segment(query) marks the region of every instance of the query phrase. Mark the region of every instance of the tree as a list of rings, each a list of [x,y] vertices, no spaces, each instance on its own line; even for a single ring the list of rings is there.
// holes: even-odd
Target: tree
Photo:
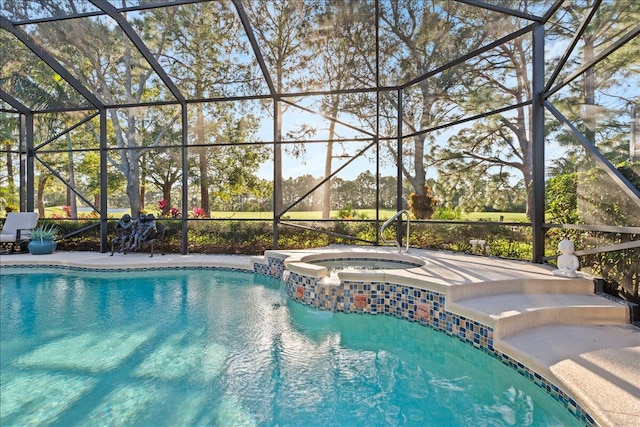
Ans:
[[[225,96],[226,88],[234,89],[237,84],[251,81],[250,68],[238,61],[234,60],[237,54],[249,55],[248,48],[241,34],[242,28],[234,13],[225,2],[207,2],[180,8],[176,16],[176,24],[172,26],[168,36],[171,47],[165,54],[171,73],[180,87],[185,89],[190,96],[200,99]],[[209,217],[211,209],[209,190],[210,184],[210,162],[207,155],[208,146],[216,141],[212,136],[215,132],[217,118],[231,110],[241,113],[234,103],[199,103],[194,105],[196,118],[189,124],[195,131],[189,142],[196,146],[190,151],[196,151],[198,162],[198,176],[200,199],[200,206]]]
[[[417,198],[427,199],[425,192],[428,164],[424,162],[428,147],[436,141],[437,132],[427,133],[426,130],[444,122],[455,120],[459,116],[452,101],[464,86],[469,65],[463,64],[448,69],[428,78],[423,78],[427,73],[459,56],[461,52],[470,51],[479,46],[486,39],[485,30],[490,26],[491,18],[487,13],[482,14],[474,8],[452,2],[426,2],[418,0],[392,0],[380,3],[380,48],[381,68],[379,74],[383,79],[381,85],[395,85],[417,80],[415,84],[403,91],[403,135],[413,135],[404,141],[402,153],[398,153],[394,142],[387,141],[386,147],[396,164],[401,163],[402,174],[411,185]],[[390,135],[396,134],[396,124],[399,105],[394,92],[381,92],[382,97],[383,133]],[[361,62],[367,67],[370,82],[375,84],[376,69],[375,54],[363,44],[360,51]],[[487,24],[468,27],[460,23],[463,15],[469,15],[488,20]],[[375,117],[373,102],[368,109],[363,108],[361,102],[354,102],[361,118]],[[375,123],[371,123],[372,128],[376,128]]]
[[[434,162],[438,164],[441,175],[451,178],[466,174],[472,174],[477,179],[472,179],[475,185],[468,189],[471,193],[481,191],[480,185],[486,185],[486,181],[479,178],[483,175],[494,175],[490,180],[502,181],[502,189],[513,191],[518,181],[504,180],[511,176],[509,170],[517,170],[522,174],[525,192],[527,196],[526,211],[528,216],[533,205],[533,155],[529,126],[531,114],[530,107],[522,105],[532,98],[531,78],[527,64],[531,63],[532,54],[531,37],[527,35],[512,39],[473,59],[474,71],[465,79],[469,87],[467,96],[460,99],[458,103],[461,109],[470,115],[477,114],[511,105],[518,106],[504,113],[498,113],[473,123],[471,127],[465,127],[449,139],[446,147],[434,150]],[[521,28],[522,24],[518,18],[503,17],[501,22],[487,29],[491,37],[495,39]]]
[[[547,210],[546,208],[547,221],[562,224],[577,224],[579,220],[577,209],[578,204],[577,199],[577,184],[578,174],[574,172],[554,176],[550,178],[546,186],[546,190]]]
[[[182,177],[181,154],[178,149],[167,149],[165,150],[160,150],[144,157],[145,161],[142,162],[142,169],[147,180],[157,188],[161,193],[166,206],[161,214],[167,215],[173,205],[172,192],[174,185],[180,181]]]
[[[283,201],[287,206],[299,200],[309,189],[318,184],[319,180],[311,175],[307,174],[294,178],[290,178],[284,181],[283,196]],[[313,196],[315,195],[311,194],[295,206],[292,210],[299,211],[309,211],[318,209],[322,201]]]
[[[520,111],[515,119],[499,117],[463,130],[449,139],[449,145],[436,151],[435,162],[438,166],[441,178],[440,187],[444,189],[446,194],[454,188],[465,188],[463,198],[468,200],[460,206],[468,210],[472,205],[474,210],[486,206],[486,200],[483,200],[488,191],[498,191],[505,194],[512,193],[528,194],[526,206],[527,215],[532,204],[532,162],[523,160],[532,158],[530,143],[524,118],[526,111]],[[516,169],[527,177],[524,181],[516,178],[508,171]],[[518,129],[518,135],[515,139],[511,129]]]
[[[132,105],[169,96],[168,91],[160,82],[153,69],[142,57],[127,35],[117,26],[111,26],[109,20],[76,19],[60,22],[54,26],[43,26],[38,29],[37,37],[52,50],[61,63],[87,87],[95,88],[106,104],[117,105],[121,103]],[[180,116],[173,107],[108,109],[108,115],[112,124],[110,138],[118,148],[115,156],[108,154],[108,161],[121,172],[126,179],[126,191],[132,213],[135,217],[142,208],[140,174],[140,159],[151,148],[157,146],[165,132],[172,127]],[[153,9],[145,20],[133,19],[130,23],[146,41],[156,60],[166,47],[166,32],[173,25],[177,8]],[[144,114],[154,115],[154,125],[162,131],[156,132],[158,139],[148,142],[144,147],[139,137],[139,122]],[[63,13],[58,2],[42,2],[41,6],[55,16]]]
[[[396,209],[397,187],[397,181],[396,177],[390,176],[380,176],[379,179],[379,205],[381,209]]]
[[[305,71],[313,53],[307,49],[307,31],[311,26],[317,7],[317,1],[299,1],[275,0],[267,2],[259,1],[246,3],[247,12],[254,25],[254,31],[259,42],[272,79],[275,91],[279,94],[304,86],[304,82],[306,78]],[[286,105],[276,98],[274,117],[275,122],[274,137],[274,169],[279,172],[275,177],[274,188],[275,211],[277,215],[281,215],[283,208],[282,181],[282,118]]]
[[[619,50],[611,56],[605,66],[591,67],[583,73],[579,90],[582,100],[579,104],[584,108],[585,135],[595,144],[595,138],[594,134],[598,119],[597,96],[596,92],[602,92],[618,86],[620,81],[628,81],[628,79],[638,78],[638,71],[636,67],[627,67],[637,59],[637,49],[633,49],[630,44],[628,49]],[[582,35],[582,53],[579,65],[583,65],[591,62],[595,59],[596,55],[618,38],[628,32],[636,25],[640,16],[640,5],[636,2],[618,1],[616,2],[605,2],[598,8],[596,13]],[[583,4],[567,4],[561,9],[567,14],[561,18],[561,22],[578,23],[584,19],[585,15],[593,6],[596,1],[590,0]],[[564,25],[559,25],[557,31],[556,36],[568,37],[572,35]]]
[[[216,132],[211,134],[210,138],[224,141],[229,145],[221,146],[212,146],[207,151],[207,161],[212,172],[208,190],[216,200],[221,203],[220,210],[232,210],[235,208],[229,204],[240,195],[261,199],[264,190],[262,181],[258,178],[256,172],[269,155],[265,145],[252,145],[244,143],[253,138],[258,128],[258,122],[256,118],[250,115],[238,117],[228,111],[226,115],[219,116],[216,123]]]
[[[586,138],[597,147],[614,165],[628,158],[628,124],[631,119],[629,114],[631,107],[640,103],[640,98],[635,90],[640,84],[640,71],[637,66],[637,43],[631,41],[594,66],[588,69],[578,78],[568,85],[562,96],[553,100],[553,104],[570,120],[574,123]],[[631,1],[617,1],[615,2],[603,2],[598,8],[589,25],[587,25],[576,50],[569,58],[566,74],[593,61],[595,57],[628,32],[635,26],[640,18],[640,3]],[[586,17],[595,2],[591,0],[580,4],[568,4],[559,10],[558,24],[549,31],[549,39],[553,42],[568,40],[573,36],[575,29]],[[564,147],[568,155],[574,156],[582,168],[588,168],[589,164],[584,162],[584,151],[572,135],[556,124],[552,129],[553,135],[560,145]]]
[[[447,147],[438,151],[434,158],[443,176],[455,177],[469,173],[477,177],[481,174],[493,175],[494,179],[504,175],[504,171],[517,170],[522,174],[524,187],[527,196],[526,211],[529,216],[533,205],[532,170],[533,151],[529,126],[531,107],[521,106],[506,113],[499,113],[474,123],[471,127],[465,128],[449,139]],[[518,105],[532,98],[530,77],[527,64],[531,63],[531,42],[529,37],[518,37],[478,57],[475,70],[471,75],[474,83],[466,102],[461,104],[461,108],[470,113],[482,113],[478,106],[493,109],[508,105]],[[610,43],[613,33],[624,34],[632,24],[628,17],[620,23],[621,10],[629,7],[624,1],[615,6],[601,7],[603,16],[599,16],[584,34],[582,65],[593,59],[595,45]],[[595,73],[591,69],[584,74],[584,84],[581,99],[573,98],[556,102],[572,111],[569,117],[575,119],[580,114],[574,107],[584,104],[593,105]],[[584,18],[587,8],[577,9],[573,3],[566,9],[571,12],[571,18],[562,15],[558,19],[560,25],[552,26],[550,30],[552,40],[562,33],[564,37],[572,37],[579,22]],[[625,60],[621,58],[601,67],[603,78],[603,85],[596,85],[601,89],[614,88],[618,79],[613,77],[627,75],[629,56]],[[602,138],[610,143],[616,140],[615,129],[621,128],[612,121],[608,121],[606,128],[609,136]],[[505,19],[497,29],[510,28],[514,30],[522,26],[516,18],[509,20]],[[514,190],[513,184],[519,183],[513,179],[505,182],[504,189]],[[573,136],[559,134],[558,141],[573,141]],[[594,133],[584,126],[584,133],[593,141]],[[477,193],[480,189],[479,185],[471,185],[470,190]],[[484,180],[477,178],[472,183],[485,185]]]
[[[353,181],[354,188],[355,192],[351,194],[354,207],[360,209],[369,209],[375,207],[376,195],[376,177],[369,171],[363,171]]]
[[[61,105],[72,104],[77,101],[62,80],[56,77],[55,73],[41,61],[31,65],[32,76],[25,76],[25,71],[15,56],[10,55],[4,65],[7,71],[5,77],[0,79],[0,83],[11,87],[16,96],[31,109],[52,109]],[[75,182],[75,169],[68,150],[66,162],[62,159],[64,155],[46,155],[46,160],[42,157],[37,157],[41,162],[54,170],[66,169],[68,173],[67,204],[71,206],[70,215],[77,217],[76,196],[68,187],[74,188]],[[76,122],[76,118],[71,115],[63,114],[47,113],[39,116],[41,125],[36,132],[44,141],[54,137],[57,132]],[[38,207],[40,215],[44,217],[44,192],[46,184],[52,182],[46,177],[39,177],[36,203]],[[3,127],[4,143],[11,144],[12,134],[11,129]],[[13,176],[12,169],[11,151],[8,144],[7,159],[7,169]],[[65,142],[65,146],[69,151],[71,147],[71,138],[68,132],[62,138]],[[16,189],[12,177],[9,181],[10,189]]]
[[[4,156],[3,168],[1,169],[0,180],[0,209],[14,209],[18,207],[19,197],[15,183],[14,172],[14,154],[18,149],[19,115],[2,111],[0,114],[0,151]],[[2,31],[0,33],[0,69],[2,69],[2,77],[0,77],[0,85],[5,91],[8,85],[5,77],[8,73],[20,77],[19,69],[19,65],[14,62],[16,57],[20,57],[14,46],[10,41],[9,35]]]
[[[356,87],[363,79],[359,76],[363,70],[358,65],[360,44],[367,40],[371,43],[375,38],[373,32],[374,28],[373,15],[365,2],[333,1],[324,3],[316,18],[316,31],[309,39],[311,49],[315,50],[317,54],[315,58],[318,64],[311,68],[311,72],[318,85],[332,91],[339,91]],[[339,136],[337,130],[337,123],[340,113],[346,110],[345,97],[338,93],[322,97],[320,109],[329,122],[327,147],[325,157],[325,180],[331,175],[334,156],[334,145]],[[331,206],[331,182],[326,180],[322,188],[322,218],[329,219]]]
[[[12,119],[9,114],[2,112],[0,115],[0,143],[1,151],[5,152],[4,173],[0,175],[0,209],[14,209],[14,206],[17,206],[18,197],[15,184],[13,157],[12,153],[18,148],[13,146],[17,144],[17,138],[15,138],[14,133],[17,129],[17,119]]]

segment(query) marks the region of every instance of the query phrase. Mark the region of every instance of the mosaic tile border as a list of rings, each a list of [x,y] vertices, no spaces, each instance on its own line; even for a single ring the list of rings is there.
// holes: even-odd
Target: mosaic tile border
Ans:
[[[254,263],[253,268],[254,273],[267,276],[271,276],[270,272],[269,265],[261,263]]]
[[[259,270],[264,271],[266,275],[274,278],[281,279],[283,278],[283,274],[285,270],[284,260],[279,258],[267,257],[267,264],[258,263],[254,263],[254,272],[259,273],[258,269]]]
[[[14,265],[3,265],[0,271],[2,271],[6,268],[11,269],[27,270],[38,269],[56,269],[72,271],[95,272],[136,272],[153,271],[174,270],[178,270],[182,271],[187,270],[218,270],[251,273],[254,271],[248,269],[228,267],[208,266],[167,266],[145,267],[130,267],[108,268],[73,266],[53,264],[16,264]]]
[[[299,302],[323,310],[353,313],[379,314],[392,316],[421,324],[458,339],[493,357],[525,377],[544,390],[554,399],[559,402],[582,423],[589,426],[597,425],[594,419],[573,399],[539,373],[493,347],[493,327],[445,310],[445,294],[408,285],[385,282],[361,281],[344,281],[337,286],[333,284],[326,285],[314,277],[309,277],[296,273],[284,274],[284,260],[269,258],[268,267],[257,269],[258,264],[254,264],[254,272],[265,271],[269,276],[281,279],[285,276],[287,296]]]

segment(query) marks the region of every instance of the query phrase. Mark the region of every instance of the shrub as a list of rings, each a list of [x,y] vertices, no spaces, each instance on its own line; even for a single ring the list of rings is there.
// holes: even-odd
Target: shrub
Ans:
[[[352,219],[356,217],[357,213],[358,212],[354,209],[352,204],[349,204],[346,208],[342,209],[339,210],[337,214],[339,219]]]
[[[433,214],[433,219],[444,220],[460,220],[462,217],[462,212],[459,207],[452,209],[441,206],[437,206]]]
[[[432,189],[429,185],[425,185],[424,190],[424,195],[421,195],[414,192],[409,195],[409,208],[414,217],[418,219],[431,219],[438,202],[438,201],[433,194]]]
[[[579,218],[577,208],[578,204],[577,195],[577,187],[578,177],[577,173],[573,173],[552,177],[549,181],[546,187],[547,214],[549,221],[562,224],[567,223],[574,224],[578,223]]]

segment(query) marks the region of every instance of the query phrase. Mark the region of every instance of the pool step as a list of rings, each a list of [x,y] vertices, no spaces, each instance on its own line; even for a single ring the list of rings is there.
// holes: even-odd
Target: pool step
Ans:
[[[494,342],[503,338],[528,329],[551,325],[604,325],[625,324],[630,322],[630,313],[629,308],[626,304],[614,301],[595,294],[539,293],[528,293],[524,294],[507,294],[493,295],[466,299],[447,303],[447,310],[474,320],[492,327],[494,331]]]
[[[571,396],[596,419],[597,425],[606,426],[625,426],[640,425],[640,333],[640,329],[630,324],[616,325],[558,325],[533,328],[510,336],[495,343],[495,348],[519,361],[551,381]]]
[[[447,291],[447,300],[452,302],[457,301],[506,294],[593,294],[595,287],[593,280],[585,278],[579,278],[571,279],[556,277],[551,277],[543,280],[537,279],[517,279],[490,281],[475,283],[471,286],[465,284],[450,286]]]

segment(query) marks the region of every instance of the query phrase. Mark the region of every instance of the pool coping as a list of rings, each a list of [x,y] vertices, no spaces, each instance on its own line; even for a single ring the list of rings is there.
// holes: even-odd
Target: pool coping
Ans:
[[[573,325],[532,328],[505,338],[500,349],[513,359],[540,372],[574,398],[593,419],[595,424],[605,426],[640,425],[640,329],[628,324],[624,325]],[[473,296],[473,292],[491,296],[491,284],[504,284],[512,280],[536,283],[540,280],[558,280],[561,286],[574,281],[553,276],[551,266],[494,258],[439,251],[412,250],[410,256],[426,259],[426,266],[402,270],[368,272],[365,276],[356,276],[361,280],[378,280],[404,283],[412,285],[428,282],[430,288],[448,290],[460,300]],[[374,248],[337,245],[308,251],[267,251],[264,257],[237,255],[183,255],[171,254],[150,256],[142,253],[116,254],[112,257],[107,253],[89,252],[56,252],[50,255],[13,254],[0,256],[0,266],[42,266],[105,270],[175,268],[220,268],[255,272],[255,265],[265,264],[265,257],[278,257],[284,261],[288,256],[339,250],[343,253],[366,251],[373,255],[382,253],[389,254],[396,251],[389,248]],[[481,284],[469,295],[469,284]]]

